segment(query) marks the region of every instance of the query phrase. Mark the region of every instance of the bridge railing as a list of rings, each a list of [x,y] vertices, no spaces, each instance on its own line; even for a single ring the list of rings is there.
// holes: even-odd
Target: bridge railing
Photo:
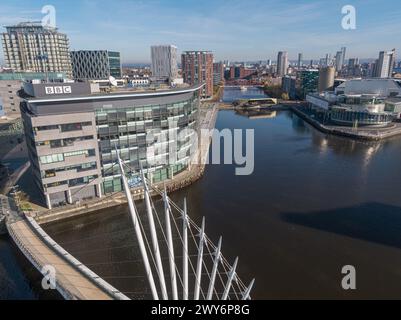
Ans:
[[[44,276],[46,275],[42,272],[43,267],[44,267],[42,263],[38,260],[28,247],[25,246],[13,229],[13,228],[8,225],[7,226],[8,232],[9,234],[12,238],[14,242],[19,248],[24,255],[40,273]],[[77,298],[71,291],[66,288],[66,286],[61,284],[58,278],[56,278],[56,288],[58,292],[62,295],[64,299],[69,300],[77,300]]]
[[[95,285],[115,299],[118,300],[129,300],[129,298],[105,281],[99,276],[83,264],[64,249],[53,240],[39,225],[32,217],[27,217],[27,221],[28,221],[30,225],[36,232],[46,243],[49,247],[53,249],[57,254],[63,258],[82,274],[87,278],[92,281]]]

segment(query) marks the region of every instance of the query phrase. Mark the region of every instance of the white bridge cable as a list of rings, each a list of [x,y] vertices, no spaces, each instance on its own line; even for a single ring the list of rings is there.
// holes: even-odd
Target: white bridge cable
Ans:
[[[236,298],[246,300],[251,299],[250,293],[254,285],[255,280],[254,278],[247,287],[236,274],[228,274],[236,265],[231,266],[222,253],[221,254],[218,265],[223,266],[224,272],[221,272],[218,267],[215,271],[222,286],[227,289],[223,279],[222,274],[232,277],[229,289],[224,291],[224,295],[229,299],[229,291],[232,290]],[[219,295],[214,282],[216,275],[210,274],[204,257],[210,256],[214,267],[215,263],[214,255],[211,250],[217,250],[218,246],[214,245],[210,238],[204,232],[202,244],[208,252],[207,254],[202,254],[201,265],[207,271],[204,273],[200,272],[199,275],[207,275],[209,279],[209,289],[206,296],[200,281],[198,283],[200,287],[199,289],[203,299],[210,297],[210,287],[213,287],[213,292],[219,300]],[[134,204],[133,205],[137,218],[144,242],[145,253],[148,251],[155,269],[160,279],[165,280],[161,260],[166,260],[165,258],[157,257],[157,253],[155,249],[155,243],[153,243],[153,249],[146,235],[145,229],[140,216]],[[176,220],[185,218],[184,210],[174,203],[166,194],[167,202],[169,209],[168,211],[173,223],[179,237],[174,237],[173,240],[179,239],[184,246],[184,240],[182,236]],[[149,188],[148,195],[152,213],[154,211],[159,226],[163,236],[162,240],[156,237],[157,245],[159,240],[165,241],[167,245],[168,255],[174,258],[182,258],[185,256],[174,256],[174,247],[168,246],[169,240],[164,231],[164,229],[154,205]],[[192,228],[200,234],[202,229],[186,214],[189,229],[193,243],[198,251],[198,260],[200,249]],[[174,286],[174,277],[173,269],[175,269],[175,273],[178,277],[180,284],[184,288],[184,279],[182,278],[175,260],[172,267],[170,258],[170,276],[172,283],[172,294],[174,299],[177,298]],[[114,231],[63,243],[63,245],[75,243],[97,238],[106,235],[127,233],[135,230],[135,223],[132,229]],[[122,179],[126,181],[125,173],[122,166],[127,167],[132,172],[136,171],[129,167],[125,162],[121,160],[117,150],[117,156],[119,163],[115,163],[116,166],[120,165]],[[195,257],[197,255],[189,255],[189,247],[186,253],[191,270],[195,276],[195,282],[198,271],[195,270],[191,257]],[[89,185],[93,184],[96,180],[92,180],[74,192],[71,196],[73,196]],[[163,192],[151,183],[150,188],[163,198]],[[74,230],[74,227],[58,231],[52,235],[57,235]],[[166,293],[171,293],[165,286],[163,290],[162,281],[160,282],[162,294],[166,299]],[[151,279],[149,280],[151,287],[153,298],[158,297],[156,286],[152,289]],[[146,194],[147,182],[148,179],[144,176],[142,169],[142,180],[144,180],[144,195]],[[119,191],[103,196],[103,200],[114,197]],[[127,248],[132,246],[122,246],[120,247],[113,247],[105,248],[102,250],[107,250]],[[78,254],[99,251],[100,250],[89,250],[76,252]],[[151,267],[147,272],[147,277],[153,279]],[[127,184],[128,189],[126,195],[130,194],[132,203],[134,203],[131,193]],[[178,212],[179,217],[174,216],[172,207]],[[88,223],[90,224],[95,223],[99,223],[99,219]],[[124,263],[126,262],[111,262],[103,264]],[[103,172],[106,172],[111,169],[114,169],[114,165]],[[235,289],[235,284],[238,288],[240,297]],[[151,230],[153,224],[149,223]],[[154,230],[156,233],[156,229],[153,223]],[[196,287],[193,294],[196,294]],[[142,261],[146,264],[143,257]],[[152,236],[152,241],[155,240]],[[156,289],[156,296],[154,291]],[[147,270],[145,265],[145,271]]]
[[[144,176],[142,165],[140,163],[140,171],[144,188],[144,197],[148,220],[151,236],[153,251],[153,253],[156,259],[156,266],[159,278],[160,286],[162,294],[164,300],[168,300],[167,288],[166,287],[164,272],[163,266],[160,253],[159,244],[156,231],[151,203],[148,186],[146,180]]]
[[[231,268],[230,264],[226,260],[222,255],[222,263],[224,270],[224,274],[228,274],[227,268],[229,271]],[[210,254],[211,254],[209,246],[217,250],[217,248],[205,233],[206,246]],[[184,211],[178,206],[169,198],[168,199],[170,204],[182,215],[184,215]],[[238,281],[236,284],[238,284],[238,288],[242,294],[247,288],[243,284],[237,277]],[[196,231],[200,232],[201,229],[197,226],[195,222],[188,217],[189,224],[194,227]],[[217,271],[220,281],[224,287],[224,282],[219,271]],[[239,296],[233,285],[232,289],[237,299],[239,299]],[[161,191],[153,185],[152,189],[156,191],[161,196]],[[195,237],[192,231],[192,228],[189,228],[193,239],[195,239]],[[195,246],[199,250],[196,240],[194,240]],[[207,276],[208,274],[210,281],[211,279],[210,273],[207,270]],[[203,261],[206,271],[208,266]],[[175,217],[173,215],[173,221],[175,221]],[[203,297],[205,298],[204,294],[202,293]]]
[[[236,277],[234,284],[236,284],[237,285],[241,295],[246,291],[248,287],[243,283],[239,277]],[[224,256],[225,255],[221,255],[221,263],[224,269],[224,274],[228,274],[229,271],[232,267]],[[215,246],[209,237],[205,233],[205,238],[207,245],[207,249],[209,246],[215,250],[217,249],[217,246]],[[171,206],[172,206],[176,209],[179,214],[183,215],[184,213],[182,209],[177,205],[169,198],[169,202]],[[196,223],[189,217],[188,216],[188,220],[191,226],[193,226],[196,231],[200,233],[200,229]],[[153,190],[161,196],[161,192],[157,187],[153,186],[152,187]],[[237,292],[234,288],[234,286],[232,286],[235,295],[238,300],[239,296]],[[224,282],[222,278],[220,276],[219,271],[218,273],[219,277],[224,287]],[[195,244],[197,247],[197,244],[195,240]],[[175,220],[175,217],[173,217],[173,220]],[[210,251],[209,249],[209,253],[211,253]]]
[[[178,234],[181,240],[182,244],[184,244],[184,239],[183,239],[176,222],[176,219],[170,209],[170,213]],[[158,214],[156,214],[156,216],[166,242],[167,242],[167,239],[163,230]],[[189,228],[192,238],[197,249],[198,249],[197,242],[191,228]],[[191,260],[192,259],[188,259],[190,265],[193,273],[196,274],[195,269]],[[153,190],[157,190],[157,193],[161,196],[163,196],[163,194],[160,190],[156,189],[151,183],[151,187]],[[204,299],[206,298],[205,293],[204,293],[202,288],[200,288],[201,293]],[[210,279],[210,274],[207,269],[206,267],[205,267],[208,276]],[[123,164],[127,167],[131,170],[131,169],[127,164]],[[153,201],[151,201],[153,207],[155,210],[154,206]],[[179,275],[178,269],[176,266],[176,270]],[[171,201],[168,197],[168,199],[170,205]],[[188,218],[188,222],[190,222],[189,216]],[[181,282],[183,282],[183,279],[180,279]],[[184,216],[183,212],[181,216]],[[188,255],[189,257],[189,253],[187,251]],[[146,178],[143,179],[147,180]],[[191,224],[188,225],[191,226]]]
[[[135,232],[138,242],[140,245],[140,249],[141,253],[144,263],[145,270],[148,280],[154,301],[159,299],[158,294],[154,280],[146,249],[145,244],[143,240],[144,235],[147,242],[146,234],[143,235],[141,230],[142,228],[142,224],[138,213],[135,206],[128,184],[124,171],[123,164],[122,159],[121,161],[116,144],[116,151],[121,173],[124,190],[127,198],[130,213],[135,230]],[[153,253],[150,251],[151,255]]]

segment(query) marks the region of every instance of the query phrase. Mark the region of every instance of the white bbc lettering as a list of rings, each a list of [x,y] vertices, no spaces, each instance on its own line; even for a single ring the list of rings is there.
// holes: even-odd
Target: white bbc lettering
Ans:
[[[63,92],[63,87],[61,86],[56,86],[55,89],[55,94],[62,94]]]
[[[71,86],[57,86],[53,87],[45,87],[45,91],[47,95],[60,94],[70,94],[72,93]]]
[[[55,94],[54,93],[54,87],[45,87],[45,91],[47,95]]]
[[[63,86],[64,93],[67,94],[71,94],[72,90],[71,92],[71,86],[65,86],[64,88]]]

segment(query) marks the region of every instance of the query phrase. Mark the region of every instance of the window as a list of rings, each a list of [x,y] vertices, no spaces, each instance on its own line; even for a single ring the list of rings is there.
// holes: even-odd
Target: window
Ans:
[[[41,156],[40,158],[40,162],[43,164],[49,164],[53,163],[60,162],[64,161],[64,157],[63,154],[53,154],[55,155]]]
[[[59,126],[57,125],[51,125],[47,126],[40,126],[35,129],[38,131],[54,130],[60,129],[59,128]]]

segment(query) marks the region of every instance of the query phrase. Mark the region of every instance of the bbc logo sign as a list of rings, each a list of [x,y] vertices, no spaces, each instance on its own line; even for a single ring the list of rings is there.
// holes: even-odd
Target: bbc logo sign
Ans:
[[[71,94],[71,86],[54,86],[49,87],[45,87],[46,96],[47,95],[52,95],[67,94]]]

